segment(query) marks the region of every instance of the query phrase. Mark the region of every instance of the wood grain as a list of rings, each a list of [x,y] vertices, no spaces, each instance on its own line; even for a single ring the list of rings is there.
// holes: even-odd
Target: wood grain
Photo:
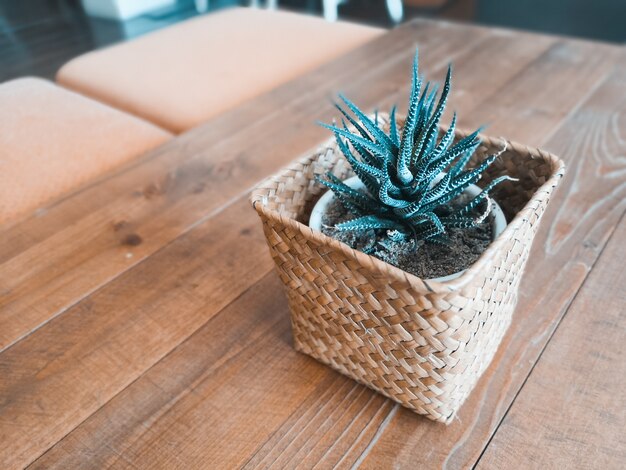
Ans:
[[[626,460],[626,393],[626,292],[626,268],[623,257],[626,240],[626,219],[622,219],[589,277],[581,289],[499,428],[478,465],[478,469],[499,468],[538,468],[551,469],[574,468],[597,469],[622,469]]]
[[[192,235],[174,242],[159,256],[150,257],[114,282],[47,324],[0,354],[0,440],[4,445],[0,447],[0,460],[5,468],[18,468],[28,464],[128,385],[271,269],[271,262],[255,220],[249,216],[249,205],[244,200],[205,224],[212,229],[194,231]]]
[[[364,424],[380,422],[389,406],[385,399],[296,352],[292,347],[286,301],[275,293],[282,288],[273,271],[207,323],[200,330],[111,402],[112,413],[107,413],[107,426],[101,426],[100,420],[88,420],[83,427],[100,442],[97,449],[89,449],[76,433],[63,440],[63,452],[52,450],[64,459],[55,465],[64,468],[80,466],[94,468],[131,465],[146,468],[207,468],[211,462],[219,462],[219,468],[236,468],[240,466],[274,462],[277,466],[292,465],[295,458],[318,460],[320,456],[313,453],[317,440],[338,438],[337,445],[354,440]],[[293,438],[285,449],[273,447],[271,455],[259,443],[275,441],[287,434]],[[32,468],[51,468],[49,459],[39,459]],[[329,415],[339,419],[328,420]]]
[[[424,46],[423,63],[430,70],[435,70],[485,39],[489,32],[481,28],[442,29],[435,23],[420,23],[392,33],[368,45],[365,51],[357,51],[310,74],[182,136],[149,154],[138,162],[85,188],[80,192],[48,208],[37,216],[0,231],[0,236],[5,242],[0,247],[0,351],[132,267],[194,226],[233,198],[244,193],[257,182],[321,140],[326,133],[313,123],[318,119],[329,120],[333,115],[330,97],[341,87],[367,106],[371,106],[405,83],[413,45],[416,41]],[[437,41],[438,34],[445,34],[446,42]]]
[[[500,347],[493,364],[487,371],[459,413],[458,420],[446,429],[417,421],[411,413],[401,410],[391,422],[364,462],[364,468],[382,468],[393,455],[393,463],[401,467],[416,465],[431,465],[463,468],[472,465],[478,458],[570,303],[588,274],[626,207],[626,162],[623,158],[626,148],[623,129],[616,124],[623,121],[626,110],[626,74],[616,69],[557,131],[545,146],[565,159],[568,165],[565,178],[545,216],[543,224],[537,236],[520,290],[520,297],[510,330]]]
[[[95,219],[111,222],[137,188],[146,188],[156,204],[137,202],[137,216],[128,220],[130,230],[146,242],[156,233],[154,244],[141,251],[124,247],[137,260],[122,269],[107,264],[111,251],[106,243],[64,255],[73,274],[66,279],[68,289],[56,298],[58,316],[0,354],[0,441],[0,459],[8,468],[24,466],[41,456],[34,466],[44,468],[127,466],[207,466],[210,462],[255,466],[334,465],[395,466],[413,468],[421,463],[474,463],[528,372],[532,363],[597,257],[623,210],[623,196],[610,185],[622,169],[623,140],[582,141],[572,138],[592,114],[610,122],[623,105],[614,96],[624,96],[622,74],[605,79],[617,57],[615,48],[576,42],[541,39],[533,46],[520,47],[521,66],[490,67],[490,63],[508,64],[501,56],[515,54],[517,35],[444,25],[439,33],[429,32],[433,55],[425,54],[424,68],[437,71],[447,64],[441,57],[456,55],[474,88],[461,89],[462,111],[476,110],[466,125],[477,125],[497,111],[499,131],[518,139],[531,136],[534,145],[553,135],[548,144],[566,152],[571,165],[590,166],[588,155],[597,155],[605,172],[593,173],[589,185],[580,185],[579,178],[568,179],[548,219],[531,259],[541,260],[548,245],[550,257],[527,272],[516,323],[498,358],[464,408],[463,423],[444,428],[395,407],[378,396],[290,349],[285,300],[273,275],[266,276],[270,263],[257,221],[243,197],[229,205],[228,184],[259,179],[315,143],[323,134],[309,123],[316,117],[327,119],[332,113],[322,85],[315,92],[267,115],[261,112],[282,101],[277,96],[261,98],[249,107],[190,132],[174,146],[50,209],[66,215],[64,225],[48,214],[51,229],[35,220],[9,230],[18,255],[28,259],[44,247],[66,246],[71,229],[90,241],[104,233]],[[404,89],[411,47],[390,54],[380,67],[372,66],[362,80],[344,74],[349,95],[366,104],[392,99]],[[389,36],[412,43],[422,26],[401,28]],[[96,281],[82,281],[88,271],[77,261],[83,255],[85,266],[101,254],[102,270],[93,265]],[[351,56],[355,63],[383,47],[374,42]],[[44,281],[34,287],[36,305],[45,305]],[[594,200],[597,217],[576,218]],[[502,47],[489,55],[482,51],[496,36]],[[558,211],[568,193],[577,194],[565,212]],[[322,84],[334,66],[311,75]],[[298,81],[285,87],[285,94],[301,92]],[[148,185],[172,173],[177,176],[166,184]],[[541,119],[541,124],[524,129],[525,119]],[[11,260],[14,255],[0,246],[0,259]],[[188,188],[205,181],[204,189],[196,195]],[[215,144],[218,135],[232,135],[227,141]],[[40,274],[52,278],[53,264]],[[26,286],[17,302],[32,292]],[[510,104],[509,86],[518,102]],[[545,319],[538,316],[545,306],[549,313]],[[16,262],[16,274],[26,268]],[[223,205],[209,205],[224,197]]]
[[[124,452],[130,445],[116,427],[112,427],[105,439],[101,433],[94,435],[92,430],[106,428],[112,416],[127,415],[127,410],[141,405],[132,400],[133,393],[125,390],[112,402],[93,415],[85,424],[81,426],[42,458],[37,464],[46,467],[57,466],[61,468],[71,464],[65,460],[65,456],[87,453],[91,455],[107,455],[106,449],[111,449],[136,463],[138,462]],[[280,464],[288,465],[294,455],[301,450],[302,445],[299,439],[312,439],[318,426],[309,427],[304,430],[287,425],[290,432],[277,432],[254,453],[249,465],[258,464],[262,465],[276,461]],[[378,414],[374,431],[371,424],[357,444],[346,445],[330,451],[329,455],[339,454],[334,462],[355,462],[367,451],[370,441],[376,437],[376,433],[383,425],[385,416]],[[312,455],[327,455],[326,451],[333,448],[331,439],[313,440],[310,450]],[[550,110],[554,118],[552,126],[560,125],[563,107],[568,103],[558,102],[554,110]],[[340,416],[327,412],[323,416],[330,430],[335,428],[329,425],[339,422]],[[308,404],[304,403],[291,412],[307,415],[316,414],[315,408],[309,411]],[[135,452],[147,452],[156,454],[157,445],[151,445],[151,450],[134,450],[146,444],[138,442],[133,444],[131,454]],[[417,424],[421,429],[432,424],[409,413],[413,424]],[[134,422],[135,433],[143,428],[142,421]],[[142,378],[134,385],[140,389],[144,386]],[[541,67],[532,67],[539,75],[544,73]],[[567,62],[564,66],[564,74],[571,72]],[[265,369],[256,364],[256,370],[260,373],[264,373]],[[283,381],[279,381],[275,386],[280,390]],[[233,321],[232,328],[239,329],[238,324]],[[200,434],[206,434],[206,430],[195,430]],[[245,376],[240,376],[241,383],[245,383]],[[545,130],[545,135],[550,134],[551,128]],[[344,398],[350,389],[340,396]],[[143,392],[136,392],[140,396],[145,396]],[[389,411],[395,409],[389,403]],[[154,430],[159,433],[160,424]],[[271,391],[265,390],[264,394],[271,394]],[[533,74],[528,74],[529,79],[533,78]],[[591,62],[590,67],[598,66]],[[125,405],[117,404],[118,400]],[[543,56],[537,60],[543,61]],[[147,457],[142,453],[142,459]],[[283,379],[290,380],[290,376]],[[468,59],[467,63],[473,62]]]

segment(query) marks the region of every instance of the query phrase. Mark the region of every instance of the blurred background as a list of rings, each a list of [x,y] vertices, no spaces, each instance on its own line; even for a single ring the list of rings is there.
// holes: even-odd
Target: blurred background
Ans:
[[[79,54],[117,42],[133,38],[200,14],[206,14],[236,5],[284,9],[326,17],[328,21],[341,20],[390,27],[418,16],[514,28],[621,43],[626,42],[626,0],[290,0],[278,0],[242,2],[234,0],[0,0],[0,81],[26,75],[53,78],[56,71],[62,64]]]

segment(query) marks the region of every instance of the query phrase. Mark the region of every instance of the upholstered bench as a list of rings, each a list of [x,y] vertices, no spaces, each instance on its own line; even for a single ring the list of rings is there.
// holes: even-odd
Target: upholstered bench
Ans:
[[[29,214],[96,177],[172,138],[171,134],[149,123],[108,106],[59,87],[51,82],[34,78],[23,78],[0,84],[0,224],[23,215]]]
[[[141,117],[176,133],[184,131],[300,75],[378,36],[384,30],[347,23],[329,23],[319,18],[293,13],[245,8],[234,8],[190,20],[125,43],[85,54],[68,62],[58,72],[57,81],[64,86]]]

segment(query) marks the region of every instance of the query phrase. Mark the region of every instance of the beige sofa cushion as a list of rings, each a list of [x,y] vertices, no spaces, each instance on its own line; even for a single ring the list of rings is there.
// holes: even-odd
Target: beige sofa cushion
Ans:
[[[172,138],[171,134],[145,121],[59,87],[45,80],[33,78],[23,78],[0,84],[0,224],[31,212],[100,175]]]
[[[382,33],[380,29],[346,23],[328,23],[320,18],[293,13],[245,8],[236,8],[195,18],[137,39],[75,58],[60,69],[57,76],[58,83],[155,123],[174,132],[181,132],[300,75],[368,41]]]

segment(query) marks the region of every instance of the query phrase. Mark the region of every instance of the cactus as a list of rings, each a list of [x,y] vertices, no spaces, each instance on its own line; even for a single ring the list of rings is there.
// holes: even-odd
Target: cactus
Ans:
[[[452,69],[449,65],[441,93],[429,82],[425,83],[418,73],[418,52],[416,51],[413,64],[411,92],[407,115],[401,130],[397,126],[395,105],[391,110],[388,130],[384,130],[376,114],[371,118],[343,95],[339,95],[344,105],[335,104],[342,116],[342,126],[319,123],[334,133],[339,148],[366,189],[361,191],[349,187],[331,173],[317,180],[333,191],[334,195],[354,217],[335,226],[335,230],[346,231],[386,230],[390,241],[401,241],[413,238],[417,246],[420,241],[445,243],[448,228],[472,228],[486,218],[492,206],[489,193],[497,185],[510,177],[502,176],[493,180],[475,197],[450,213],[449,206],[471,185],[476,183],[484,172],[504,150],[488,156],[474,168],[465,168],[480,144],[479,129],[455,143],[454,134],[457,118],[454,112],[449,128],[444,132],[438,128],[450,93]],[[476,215],[478,208],[483,206],[484,210]]]

